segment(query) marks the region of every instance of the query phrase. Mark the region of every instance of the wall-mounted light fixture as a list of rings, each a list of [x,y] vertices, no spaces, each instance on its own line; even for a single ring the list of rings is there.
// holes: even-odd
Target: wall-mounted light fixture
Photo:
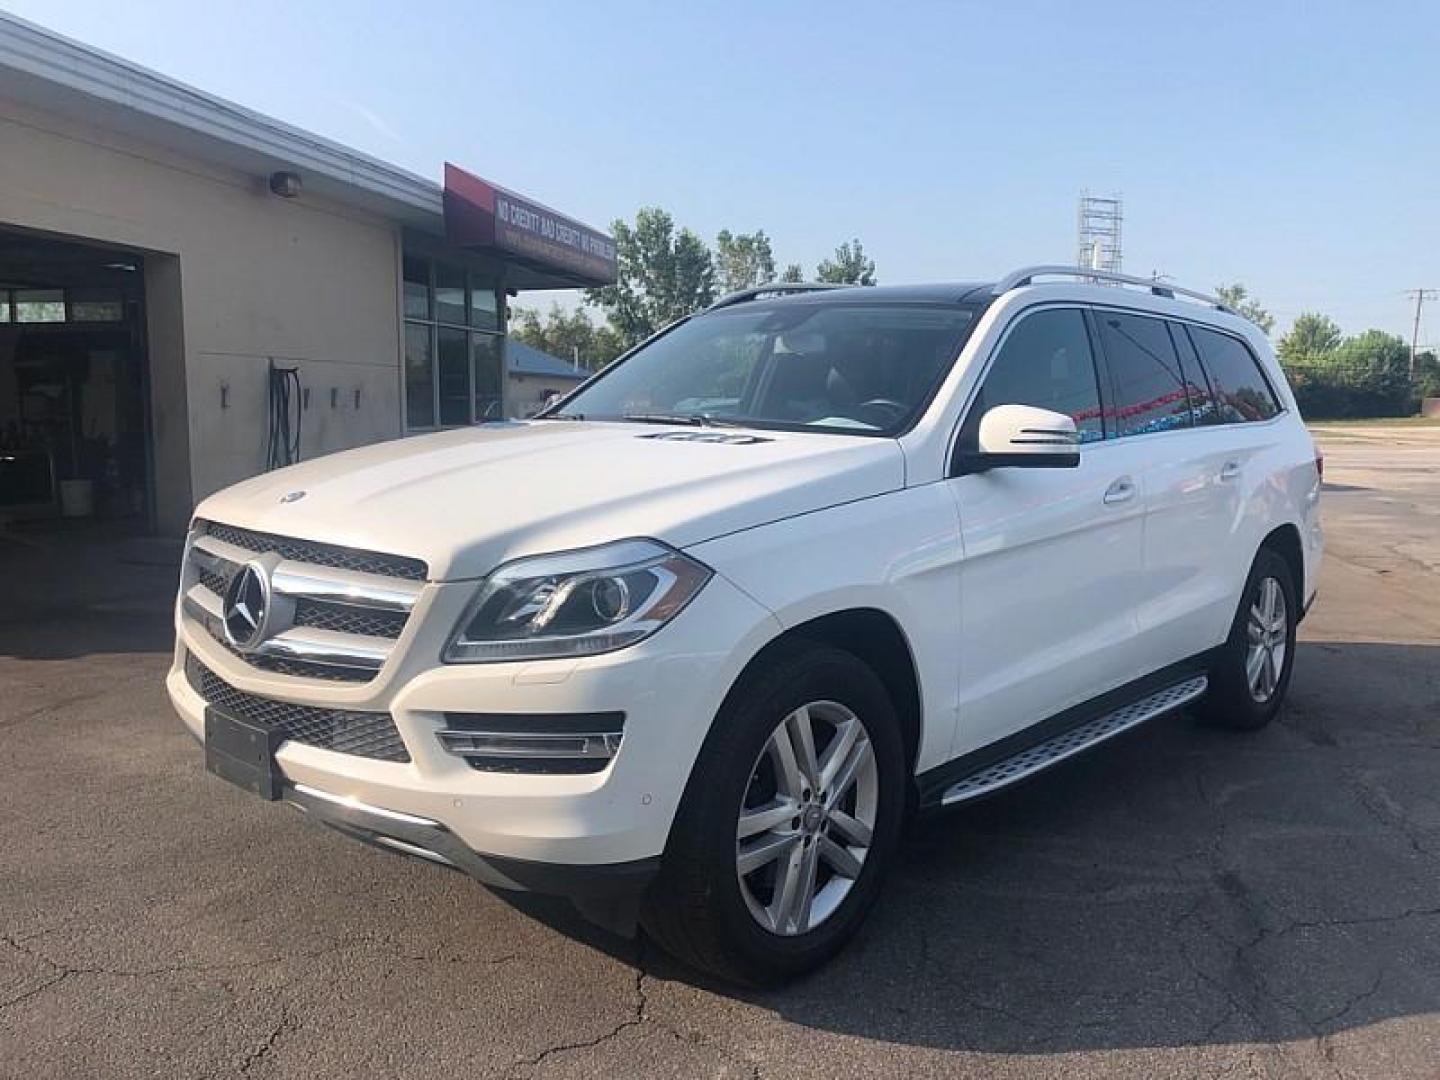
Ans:
[[[283,198],[293,198],[299,195],[302,187],[302,181],[299,174],[291,171],[277,171],[270,174],[268,181],[269,188],[272,193]]]

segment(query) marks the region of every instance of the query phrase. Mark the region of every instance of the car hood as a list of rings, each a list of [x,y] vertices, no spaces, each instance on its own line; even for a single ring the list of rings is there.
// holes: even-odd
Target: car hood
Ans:
[[[538,421],[486,425],[370,445],[257,476],[208,497],[196,508],[198,517],[271,533],[421,558],[436,581],[478,577],[514,557],[582,547],[630,537],[651,537],[681,548],[753,526],[894,490],[904,485],[904,458],[898,443],[889,439],[825,434],[663,427],[642,424]]]

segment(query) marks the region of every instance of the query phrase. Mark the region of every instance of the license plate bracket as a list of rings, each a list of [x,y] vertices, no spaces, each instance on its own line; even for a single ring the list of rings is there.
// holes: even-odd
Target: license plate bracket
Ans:
[[[282,795],[283,777],[275,760],[275,752],[287,737],[282,729],[229,714],[207,706],[204,717],[205,742],[205,764],[208,771],[266,800],[278,800]]]

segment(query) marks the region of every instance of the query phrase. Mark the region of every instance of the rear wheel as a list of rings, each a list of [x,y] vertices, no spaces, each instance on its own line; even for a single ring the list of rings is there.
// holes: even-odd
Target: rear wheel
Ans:
[[[855,931],[874,901],[883,870],[898,839],[905,800],[904,755],[893,708],[879,678],[855,656],[825,645],[790,647],[736,689],[720,713],[687,787],[660,875],[643,914],[646,931],[680,960],[734,982],[762,984],[789,978],[825,962]]]
[[[1270,548],[1261,548],[1253,565],[1230,634],[1210,672],[1210,690],[1200,710],[1207,722],[1232,729],[1255,730],[1267,724],[1280,709],[1289,686],[1295,649],[1295,637],[1299,611],[1297,591],[1288,563]]]

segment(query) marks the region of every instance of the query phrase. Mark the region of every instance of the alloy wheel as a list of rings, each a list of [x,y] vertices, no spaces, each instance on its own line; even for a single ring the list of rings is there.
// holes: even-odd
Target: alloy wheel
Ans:
[[[1270,700],[1279,685],[1287,657],[1289,628],[1284,590],[1275,578],[1266,576],[1258,584],[1247,620],[1246,676],[1252,698],[1262,704]]]
[[[879,772],[873,747],[860,719],[848,707],[833,701],[814,701],[794,710],[777,723],[755,762],[740,810],[736,830],[736,870],[748,910],[763,929],[781,936],[794,936],[816,929],[836,912],[858,879],[870,850],[879,806]]]

